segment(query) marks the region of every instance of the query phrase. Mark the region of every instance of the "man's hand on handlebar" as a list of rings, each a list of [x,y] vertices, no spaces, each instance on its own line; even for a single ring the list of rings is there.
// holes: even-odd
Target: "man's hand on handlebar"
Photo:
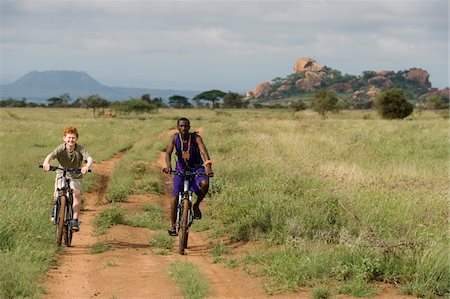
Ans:
[[[43,163],[43,165],[42,165],[45,172],[46,170],[46,172],[50,170],[50,164],[48,163]]]
[[[162,171],[165,173],[171,174],[170,173],[172,172],[172,168],[170,167],[166,167],[165,169],[164,167]]]

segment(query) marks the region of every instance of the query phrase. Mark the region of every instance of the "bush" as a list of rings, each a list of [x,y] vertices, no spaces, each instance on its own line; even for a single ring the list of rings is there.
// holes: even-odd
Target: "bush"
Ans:
[[[296,112],[304,110],[307,108],[305,102],[302,100],[296,100],[291,103],[291,109]]]
[[[413,111],[413,105],[407,101],[407,100],[402,89],[395,88],[387,91],[383,93],[377,94],[375,98],[375,106],[378,112],[382,118],[387,119],[402,119],[410,115]]]
[[[313,101],[313,107],[314,111],[318,112],[322,117],[326,118],[326,113],[330,111],[334,111],[338,110],[337,104],[339,99],[338,98],[336,94],[332,91],[325,89],[319,89],[321,90],[317,90],[314,94]]]
[[[112,105],[112,109],[117,112],[127,114],[133,112],[138,113],[142,113],[151,112],[157,108],[153,105],[143,100],[139,99],[131,99],[129,100],[115,103]]]

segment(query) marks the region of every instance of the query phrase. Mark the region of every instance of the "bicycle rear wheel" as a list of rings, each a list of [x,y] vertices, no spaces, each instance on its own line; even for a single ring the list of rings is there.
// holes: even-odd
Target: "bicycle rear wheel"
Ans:
[[[182,255],[186,254],[185,253],[185,248],[187,247],[188,237],[188,217],[189,205],[189,201],[187,197],[184,197],[183,200],[182,209],[181,226],[179,232],[179,253]]]
[[[58,205],[57,210],[56,231],[56,242],[58,246],[60,246],[62,242],[62,238],[64,230],[65,216],[66,197],[67,196],[64,195],[60,196],[57,205]]]

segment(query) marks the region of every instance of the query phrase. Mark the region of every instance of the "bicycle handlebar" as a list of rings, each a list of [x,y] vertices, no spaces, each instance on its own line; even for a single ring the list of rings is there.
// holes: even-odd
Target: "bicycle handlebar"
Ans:
[[[67,172],[80,173],[81,173],[81,169],[79,168],[70,168],[54,166],[50,166],[50,171],[62,170]],[[40,168],[43,168],[43,165],[39,165]],[[90,168],[88,171],[88,172],[92,172]]]
[[[207,176],[205,172],[191,171],[185,171],[183,172],[175,170],[171,170],[170,174],[174,174],[182,176],[196,176],[198,177]]]

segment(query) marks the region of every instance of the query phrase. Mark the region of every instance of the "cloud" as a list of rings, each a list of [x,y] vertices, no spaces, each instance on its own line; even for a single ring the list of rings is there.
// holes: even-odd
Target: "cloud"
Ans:
[[[208,87],[216,82],[227,88],[250,89],[257,83],[290,73],[295,60],[300,57],[314,57],[322,64],[356,74],[362,70],[388,68],[395,70],[418,66],[427,69],[439,86],[448,85],[448,1],[350,1],[158,1],[53,1],[23,0],[1,2],[2,39],[0,49],[2,57],[1,79],[11,81],[33,69],[43,70],[68,67],[86,71],[92,75],[99,74],[101,83],[130,84],[137,86],[151,81],[162,87],[179,88],[181,86],[168,86],[174,82],[185,82],[186,89],[189,84]]]

